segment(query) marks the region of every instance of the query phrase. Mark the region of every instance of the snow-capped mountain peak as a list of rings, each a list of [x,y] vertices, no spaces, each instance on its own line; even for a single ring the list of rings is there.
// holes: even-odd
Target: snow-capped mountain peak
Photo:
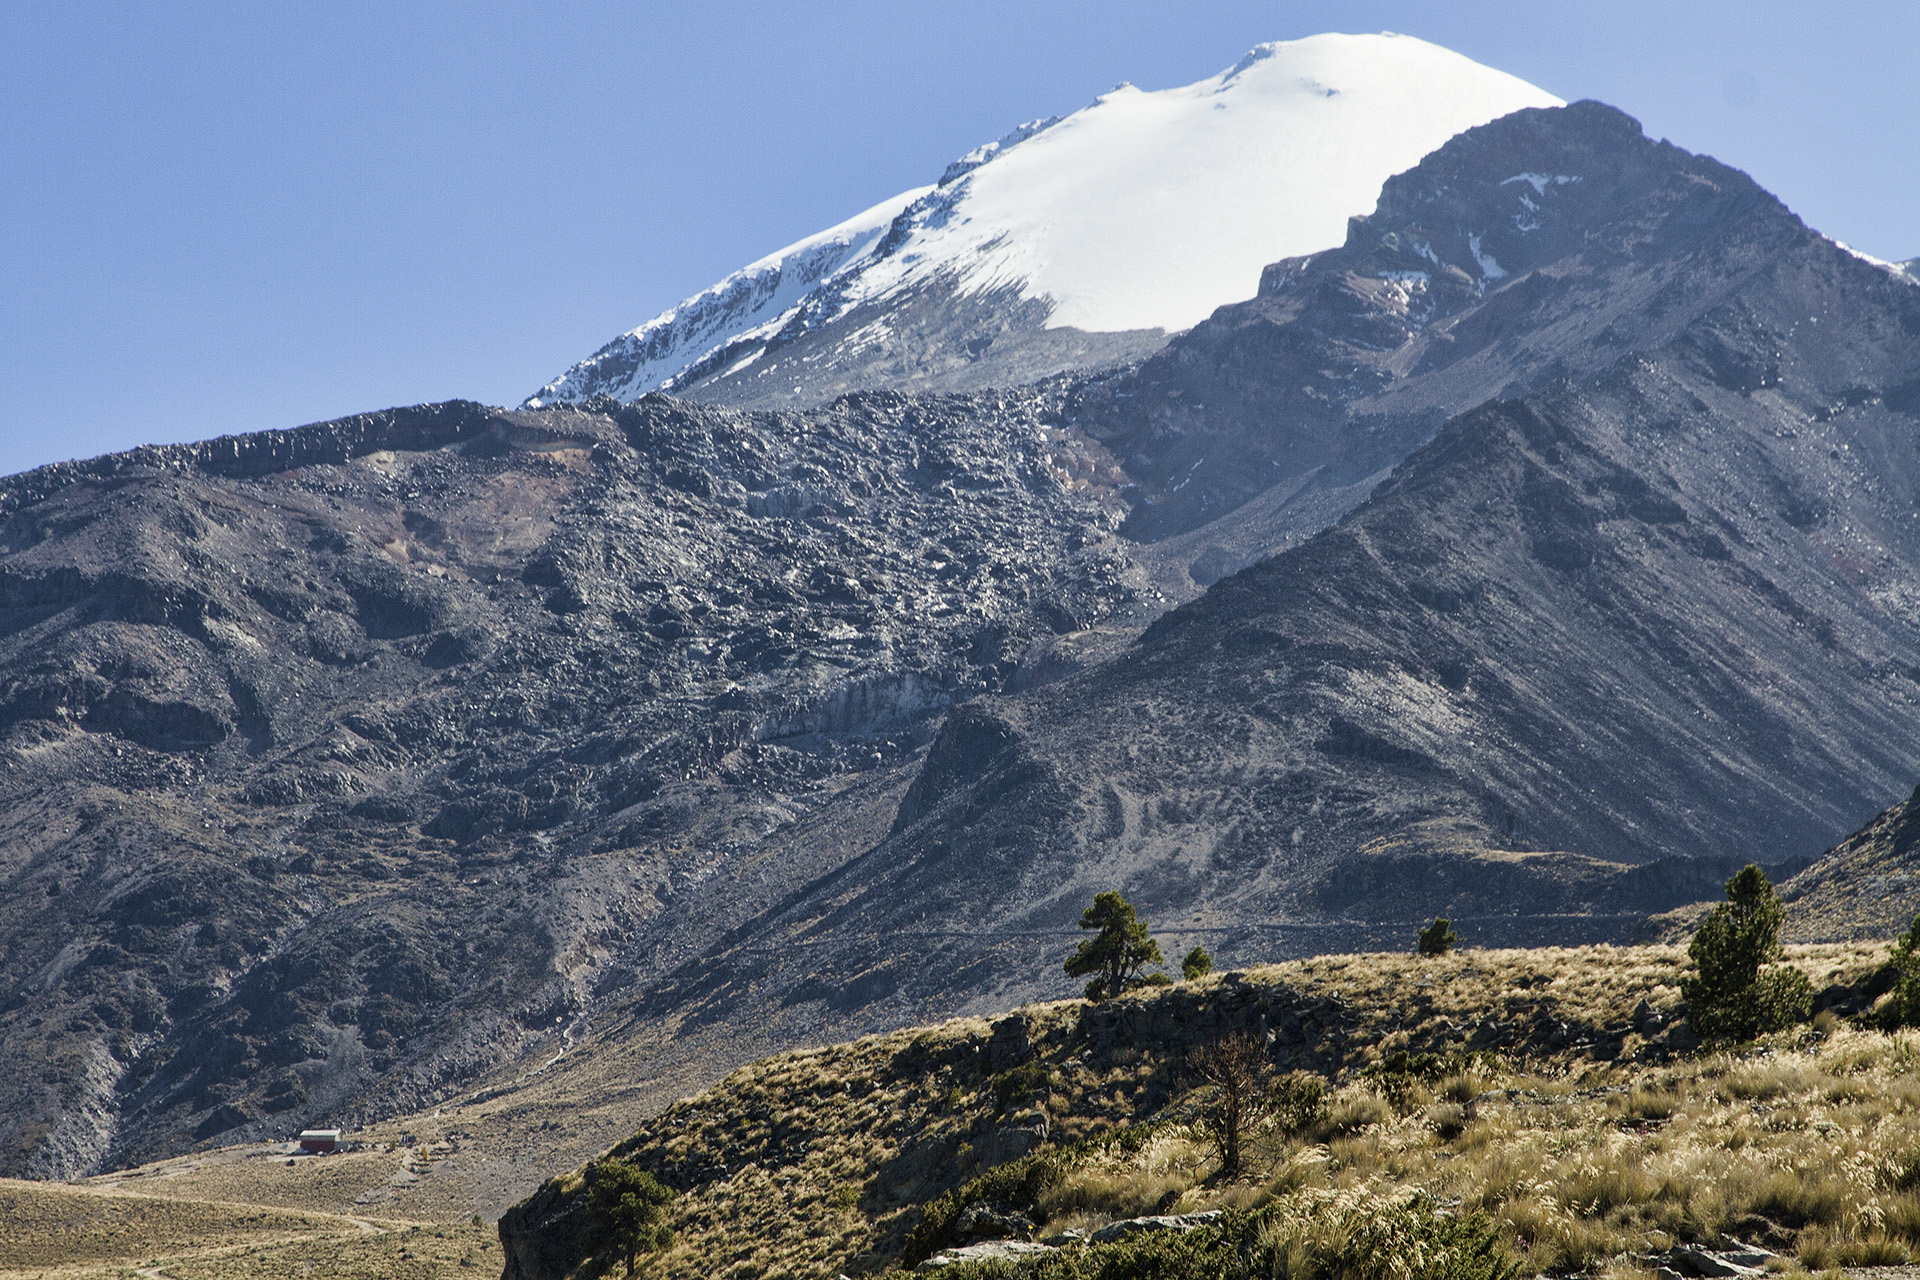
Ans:
[[[1533,85],[1411,36],[1331,34],[1259,46],[1219,75],[1179,88],[1148,92],[1124,83],[1072,115],[1030,122],[954,161],[934,186],[902,193],[847,221],[758,261],[619,338],[541,389],[529,405],[666,389],[731,403],[802,404],[866,384],[938,389],[1009,382],[1143,354],[1226,303],[1252,296],[1265,264],[1339,245],[1349,216],[1370,213],[1384,179],[1409,167],[1455,134],[1521,108],[1563,105]]]

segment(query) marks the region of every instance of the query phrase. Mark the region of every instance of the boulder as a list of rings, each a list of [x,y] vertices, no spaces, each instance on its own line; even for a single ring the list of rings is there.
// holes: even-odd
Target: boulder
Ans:
[[[934,1272],[960,1263],[1005,1261],[1013,1262],[1054,1251],[1050,1246],[1028,1241],[996,1240],[945,1250],[924,1261],[915,1268],[916,1273]]]

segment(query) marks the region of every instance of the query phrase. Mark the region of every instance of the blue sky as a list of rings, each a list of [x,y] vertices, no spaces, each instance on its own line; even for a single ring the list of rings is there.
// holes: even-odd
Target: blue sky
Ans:
[[[1919,256],[1920,6],[1909,3],[1311,3],[785,2],[579,4],[109,4],[0,2],[0,473],[135,445],[291,425],[391,405],[454,397],[513,403],[607,339],[752,259],[939,173],[948,160],[1027,118],[1073,110],[1124,79],[1151,90],[1193,81],[1228,66],[1253,44],[1329,30],[1410,32],[1527,79],[1564,98],[1597,97],[1635,113],[1651,133],[1748,170],[1817,228],[1885,258]]]

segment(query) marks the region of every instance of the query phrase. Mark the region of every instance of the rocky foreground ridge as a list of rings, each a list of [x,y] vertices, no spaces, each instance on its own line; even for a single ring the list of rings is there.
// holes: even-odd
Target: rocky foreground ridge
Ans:
[[[1826,1227],[1845,1215],[1823,1197],[1851,1193],[1856,1206],[1898,1198],[1880,1179],[1880,1154],[1797,1166],[1818,1207],[1790,1219],[1787,1193],[1753,1184],[1748,1167],[1837,1131],[1820,1091],[1845,1080],[1849,1121],[1896,1108],[1901,1047],[1911,1039],[1838,1029],[1884,991],[1881,945],[1791,948],[1789,958],[1820,986],[1820,1033],[1745,1058],[1697,1053],[1676,985],[1687,966],[1681,947],[1479,951],[1427,960],[1409,955],[1325,956],[1199,980],[1091,1006],[1079,1000],[1026,1008],[786,1055],[742,1068],[701,1095],[681,1100],[607,1154],[650,1171],[676,1193],[674,1246],[654,1264],[664,1276],[853,1275],[919,1268],[957,1276],[1022,1274],[968,1267],[1034,1265],[1049,1255],[1157,1233],[1233,1229],[1233,1213],[1266,1203],[1290,1213],[1334,1205],[1381,1212],[1420,1192],[1454,1212],[1487,1211],[1524,1275],[1597,1267],[1621,1255],[1697,1270],[1711,1255],[1741,1257],[1736,1241],[1817,1261],[1865,1238]],[[1324,1102],[1260,1130],[1243,1175],[1220,1177],[1217,1156],[1190,1126],[1206,1095],[1192,1053],[1234,1032],[1253,1036],[1277,1071],[1317,1084]],[[500,1221],[506,1280],[561,1280],[581,1262],[587,1169],[555,1177]],[[1848,1147],[1884,1153],[1889,1170],[1906,1156],[1846,1129]],[[1642,1181],[1629,1188],[1601,1171],[1631,1165]],[[1903,1251],[1920,1219],[1890,1229]]]

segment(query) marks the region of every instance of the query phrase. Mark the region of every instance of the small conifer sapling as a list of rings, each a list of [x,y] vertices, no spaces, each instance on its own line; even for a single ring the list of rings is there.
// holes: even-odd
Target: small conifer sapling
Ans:
[[[1779,936],[1785,910],[1763,870],[1751,863],[1726,882],[1727,902],[1717,905],[1696,932],[1688,948],[1697,973],[1682,982],[1691,1028],[1704,1039],[1738,1040],[1781,1029],[1806,1019],[1812,1003],[1811,983],[1797,969],[1782,964],[1763,972],[1763,967],[1781,959]]]
[[[1195,945],[1182,960],[1182,973],[1185,980],[1192,981],[1210,974],[1213,967],[1211,956],[1201,945]]]
[[[1449,953],[1458,941],[1457,935],[1450,925],[1450,919],[1442,917],[1434,919],[1430,925],[1419,931],[1417,938],[1417,953],[1423,956],[1440,956]]]

